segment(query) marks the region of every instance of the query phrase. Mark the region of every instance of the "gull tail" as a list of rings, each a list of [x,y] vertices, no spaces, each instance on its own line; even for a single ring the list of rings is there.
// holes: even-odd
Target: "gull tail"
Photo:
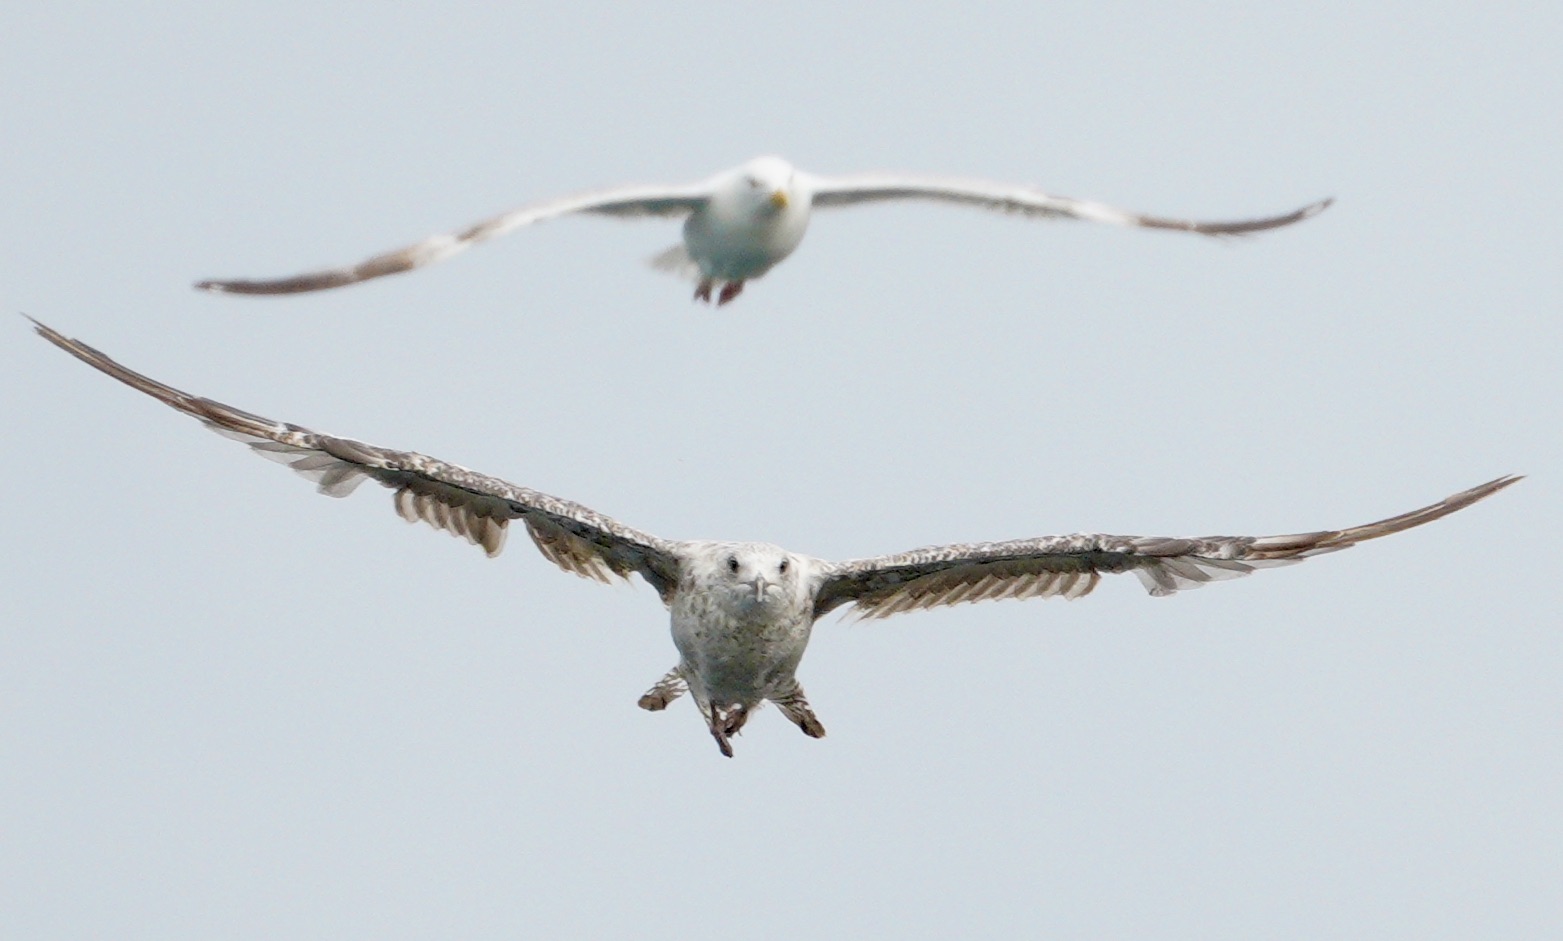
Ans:
[[[662,271],[687,280],[698,281],[703,277],[698,265],[690,255],[683,244],[676,244],[649,259],[648,263],[657,270]]]

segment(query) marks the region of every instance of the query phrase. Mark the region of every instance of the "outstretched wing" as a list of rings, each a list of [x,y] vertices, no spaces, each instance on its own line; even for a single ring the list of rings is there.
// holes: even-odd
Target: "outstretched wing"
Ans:
[[[1280,227],[1307,219],[1329,207],[1334,199],[1325,199],[1285,214],[1244,220],[1206,221],[1174,219],[1125,211],[1104,204],[1048,194],[1028,186],[963,179],[874,174],[834,178],[810,177],[814,207],[832,207],[887,200],[926,200],[941,201],[1030,216],[1078,219],[1129,226],[1186,231],[1215,236],[1243,234]]]
[[[587,213],[625,217],[685,215],[703,204],[709,193],[704,185],[679,187],[657,186],[631,186],[575,195],[526,206],[478,223],[458,232],[436,235],[415,244],[377,255],[354,265],[265,280],[202,280],[194,287],[213,292],[247,294],[292,294],[335,288],[428,265],[443,260],[481,242],[503,235],[518,228],[569,214]]]
[[[1285,565],[1425,524],[1471,505],[1522,478],[1508,475],[1451,496],[1434,504],[1386,520],[1342,530],[1264,537],[1210,537],[1193,539],[1082,534],[1005,542],[931,547],[885,557],[836,563],[828,570],[816,599],[816,618],[843,604],[855,604],[860,618],[873,619],[913,610],[985,600],[1058,596],[1073,599],[1089,593],[1105,573],[1134,572],[1153,597],[1245,575],[1258,569]]]
[[[370,478],[393,490],[396,511],[409,522],[423,521],[481,546],[490,557],[500,553],[509,521],[520,518],[542,554],[565,571],[605,582],[637,572],[667,600],[677,580],[677,554],[670,543],[633,529],[581,505],[534,491],[414,452],[395,451],[263,418],[206,398],[192,396],[129,369],[95,349],[34,321],[38,334],[84,362],[190,416],[223,435],[245,443],[264,456],[285,464],[316,483],[321,493],[342,498]]]

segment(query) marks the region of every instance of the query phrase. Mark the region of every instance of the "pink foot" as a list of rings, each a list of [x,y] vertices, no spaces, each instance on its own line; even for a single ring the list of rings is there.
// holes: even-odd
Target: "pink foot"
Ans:
[[[726,304],[736,298],[743,290],[745,282],[741,280],[737,281],[732,281],[725,284],[718,295],[717,306],[721,306]]]
[[[712,280],[706,279],[699,282],[692,298],[697,302],[703,301],[707,303],[711,302],[714,283]]]

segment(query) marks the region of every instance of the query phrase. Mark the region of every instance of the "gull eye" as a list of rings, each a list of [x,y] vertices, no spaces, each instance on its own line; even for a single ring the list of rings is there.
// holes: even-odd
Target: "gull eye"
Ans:
[[[752,188],[758,188],[762,185],[760,179],[754,176],[749,176],[746,178],[748,185]]]
[[[739,563],[735,556],[730,556],[727,562],[728,568],[730,572],[736,574],[739,570]]]
[[[779,564],[778,569],[779,573],[785,574],[788,569],[788,561],[784,559]]]

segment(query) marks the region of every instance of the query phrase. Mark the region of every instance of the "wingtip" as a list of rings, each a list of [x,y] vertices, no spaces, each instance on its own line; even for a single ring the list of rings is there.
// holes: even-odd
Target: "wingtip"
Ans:
[[[1528,475],[1520,474],[1507,474],[1472,489],[1478,493],[1484,496],[1506,488],[1524,479]]]
[[[1319,214],[1332,206],[1335,201],[1335,197],[1331,196],[1320,200],[1304,208],[1301,217],[1305,219]]]
[[[20,315],[32,324],[35,332],[40,336],[58,345],[65,339],[62,335],[52,328],[28,314],[22,312]]]
[[[1437,515],[1441,516],[1467,507],[1483,500],[1523,479],[1525,475],[1509,474],[1494,479],[1453,495],[1440,504],[1445,509]]]
[[[201,280],[196,282],[192,285],[195,290],[211,293],[227,293],[227,286],[225,282],[213,280]]]

